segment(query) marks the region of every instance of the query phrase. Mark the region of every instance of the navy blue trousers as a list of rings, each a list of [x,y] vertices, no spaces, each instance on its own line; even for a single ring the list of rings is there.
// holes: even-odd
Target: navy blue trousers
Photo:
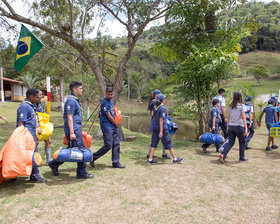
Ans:
[[[225,144],[223,146],[223,151],[224,157],[225,159],[228,153],[235,143],[236,136],[238,138],[239,142],[239,159],[243,160],[244,158],[245,160],[245,135],[244,137],[245,128],[240,126],[229,126],[229,130],[228,132],[229,136],[228,139],[229,141]]]
[[[247,124],[248,128],[249,135],[248,135],[245,140],[246,142],[246,146],[252,138],[254,134],[254,128],[253,123],[250,129],[249,126],[251,124]]]
[[[223,131],[224,136],[225,140],[228,136],[227,129],[227,122],[226,124],[225,119],[222,113],[221,115],[220,113],[221,121],[219,124],[219,126],[220,126],[222,131]]]
[[[116,127],[112,130],[108,130],[102,129],[104,142],[104,146],[97,151],[98,152],[93,153],[93,161],[94,161],[101,157],[105,154],[111,149],[112,149],[112,161],[113,165],[119,165],[120,153],[120,142],[119,135]]]
[[[30,178],[30,180],[36,180],[41,178],[39,173],[39,169],[38,166],[33,163],[32,166],[32,172]],[[37,143],[37,137],[36,135],[34,136],[33,134],[33,138],[36,146],[35,149],[34,153],[35,152],[38,152]]]
[[[83,148],[85,147],[83,139],[82,130],[80,129],[78,129],[74,131],[74,132],[76,136],[76,140],[72,141],[72,143],[71,145],[70,135],[69,133],[65,133],[66,138],[68,142],[68,148],[73,147]],[[78,162],[77,165],[77,176],[79,176],[87,174],[86,166],[86,162]],[[54,160],[53,159],[50,163],[58,168],[64,162],[58,162]]]

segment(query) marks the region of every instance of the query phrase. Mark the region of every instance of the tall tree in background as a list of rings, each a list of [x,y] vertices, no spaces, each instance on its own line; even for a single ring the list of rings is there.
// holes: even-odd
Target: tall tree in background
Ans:
[[[199,135],[208,129],[208,123],[211,95],[213,91],[220,86],[220,82],[229,78],[232,72],[238,72],[238,51],[241,51],[239,44],[241,38],[250,34],[256,26],[249,21],[240,21],[224,23],[220,23],[217,17],[217,13],[222,10],[234,9],[239,1],[226,0],[222,1],[206,0],[190,0],[178,2],[168,14],[163,34],[168,40],[155,44],[154,51],[168,60],[176,60],[178,64],[176,71],[170,78],[177,86],[176,91],[187,97],[195,102],[192,107],[192,113],[197,115],[193,122],[198,123]]]
[[[107,14],[110,14],[127,29],[127,47],[125,53],[121,57],[118,66],[114,82],[115,86],[115,93],[114,102],[118,99],[122,90],[123,78],[123,74],[132,52],[139,37],[149,23],[165,16],[165,14],[173,5],[173,1],[167,0],[131,0],[119,1],[107,0],[109,1],[97,0],[94,1],[90,0],[81,1],[67,0],[55,0],[51,1],[43,0],[34,2],[33,5],[35,19],[19,15],[12,6],[10,2],[6,0],[1,0],[0,11],[0,17],[5,18],[9,18],[16,21],[28,24],[32,26],[40,29],[50,34],[54,37],[61,39],[68,43],[71,47],[77,51],[80,59],[85,61],[89,65],[95,76],[100,92],[101,96],[105,96],[106,82],[105,77],[102,71],[97,57],[93,56],[88,49],[86,41],[87,35],[91,34],[94,27],[92,25],[96,18],[106,19]],[[95,27],[100,26],[100,24],[95,24]]]

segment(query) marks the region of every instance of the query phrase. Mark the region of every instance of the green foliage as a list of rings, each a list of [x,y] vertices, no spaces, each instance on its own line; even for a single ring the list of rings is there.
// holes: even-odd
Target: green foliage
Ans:
[[[258,65],[258,66],[253,67],[248,70],[247,73],[249,75],[253,75],[257,81],[257,84],[260,85],[260,80],[263,79],[267,78],[269,77],[269,73],[268,73],[266,68],[262,65]]]
[[[256,92],[253,88],[251,84],[245,83],[240,83],[236,85],[231,86],[233,87],[227,88],[226,94],[225,92],[225,97],[229,99],[232,99],[234,92],[241,92],[243,96],[243,101],[247,95],[251,95],[254,102],[254,100],[256,96]]]
[[[38,79],[38,77],[35,77],[30,74],[32,73],[27,73],[23,76],[19,76],[19,79],[25,83],[23,84],[29,88],[33,88],[37,87]]]

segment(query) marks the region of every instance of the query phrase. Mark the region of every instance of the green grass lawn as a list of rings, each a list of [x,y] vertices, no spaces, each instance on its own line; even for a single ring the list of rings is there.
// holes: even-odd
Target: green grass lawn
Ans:
[[[257,65],[262,65],[265,67],[266,67],[270,74],[275,74],[275,70],[278,68],[279,71],[280,58],[280,54],[275,52],[258,51],[254,51],[246,54],[241,54],[239,57],[239,62],[241,70],[241,75],[245,76],[248,69]]]
[[[280,217],[280,151],[265,152],[264,148],[266,144],[266,130],[264,126],[257,130],[251,145],[253,149],[245,152],[249,163],[238,163],[237,143],[229,154],[228,161],[224,165],[218,164],[218,156],[214,147],[210,147],[207,154],[203,154],[200,143],[189,141],[173,141],[176,155],[184,157],[182,164],[172,164],[170,160],[161,159],[161,146],[156,152],[158,165],[150,166],[146,165],[146,155],[150,141],[150,136],[134,133],[124,129],[125,136],[132,135],[138,136],[135,142],[121,142],[121,163],[127,166],[126,169],[111,169],[111,152],[96,161],[96,167],[92,168],[88,165],[87,170],[95,175],[94,179],[86,180],[76,180],[76,163],[65,163],[59,169],[60,175],[56,177],[52,176],[50,168],[44,165],[40,169],[41,175],[49,181],[45,184],[32,184],[28,182],[28,177],[19,177],[15,183],[8,180],[0,186],[0,223],[121,223],[251,223],[280,223]],[[15,113],[18,103],[1,104],[0,113],[6,116],[11,120],[7,125],[1,122],[0,139],[0,146],[2,147],[15,127]],[[63,130],[61,113],[55,112],[50,115],[55,127],[52,139],[52,152],[56,151],[62,144]],[[96,151],[103,145],[103,141],[94,139],[91,150]],[[44,145],[40,142],[39,151],[45,162]],[[98,125],[91,134],[95,135]],[[278,138],[276,143],[280,143]]]

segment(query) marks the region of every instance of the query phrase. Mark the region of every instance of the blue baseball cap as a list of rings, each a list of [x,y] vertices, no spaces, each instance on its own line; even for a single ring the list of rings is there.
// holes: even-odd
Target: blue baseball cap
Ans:
[[[273,104],[271,103],[276,102],[272,99],[271,98],[268,102],[268,104]]]
[[[160,94],[157,96],[157,100],[163,101],[164,98],[166,98],[166,96],[162,94]]]
[[[153,91],[153,94],[156,95],[161,94],[161,91],[157,89]]]
[[[245,99],[246,102],[250,102],[252,100],[252,96],[248,95]]]
[[[277,98],[275,96],[271,96],[271,99],[275,100]]]

